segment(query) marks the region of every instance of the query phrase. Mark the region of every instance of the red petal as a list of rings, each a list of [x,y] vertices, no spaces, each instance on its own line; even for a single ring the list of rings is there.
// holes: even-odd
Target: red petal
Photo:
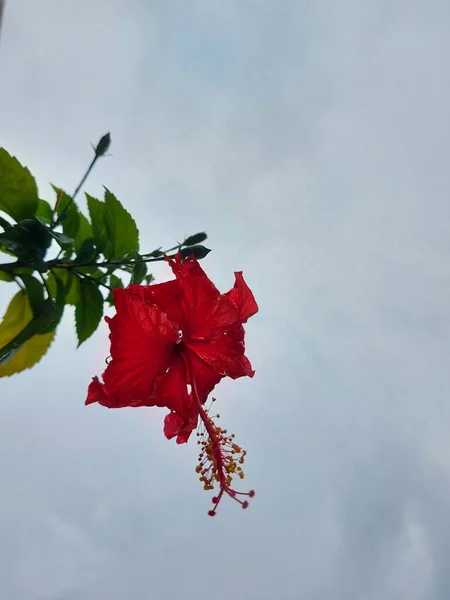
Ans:
[[[192,376],[195,380],[198,395],[201,403],[205,403],[208,396],[217,384],[223,377],[223,375],[219,373],[195,353],[187,349],[187,357],[191,367]]]
[[[171,412],[164,418],[164,433],[167,438],[171,439],[177,435],[177,443],[179,444],[187,442],[193,430],[197,428],[197,423],[198,419],[197,415],[191,420],[187,421],[182,418],[175,412]]]
[[[107,407],[108,395],[105,393],[103,384],[99,381],[98,377],[94,377],[88,388],[88,394],[85,403],[87,405],[97,402]]]
[[[187,385],[189,384],[184,362],[180,354],[175,354],[172,359],[169,369],[163,374],[156,378],[151,398],[158,398],[158,405],[167,407],[176,412],[181,417],[186,420],[190,419],[192,415],[196,413],[195,405],[191,396],[188,391]]]
[[[244,323],[259,310],[253,294],[243,278],[243,272],[235,272],[235,283],[233,288],[223,296],[228,297],[238,310],[240,321]]]
[[[170,364],[178,334],[177,326],[168,319],[167,315],[154,306],[144,302],[137,294],[126,289],[119,288],[114,291],[114,298],[117,314],[109,322],[110,326],[111,352],[112,359],[103,375],[104,389],[108,395],[114,397],[114,406],[149,406],[156,405],[163,406],[157,398],[149,399],[156,377],[167,370]]]
[[[147,302],[154,304],[162,311],[166,313],[170,320],[179,325],[179,328],[183,329],[186,313],[186,309],[184,305],[184,300],[183,291],[178,281],[172,280],[161,284],[141,285],[131,285],[128,289],[141,297]]]
[[[188,339],[200,339],[204,340],[215,339],[225,330],[237,321],[239,317],[236,308],[232,302],[220,293],[204,272],[194,257],[181,262],[169,260],[175,275],[183,292],[186,310],[186,325],[183,332]]]
[[[189,344],[190,350],[195,353],[205,362],[216,371],[217,375],[228,376],[234,379],[244,376],[253,377],[254,372],[249,361],[244,354],[245,349],[244,340],[244,328],[240,325],[236,325],[230,328],[228,332],[220,337],[216,342],[210,343],[197,343]]]

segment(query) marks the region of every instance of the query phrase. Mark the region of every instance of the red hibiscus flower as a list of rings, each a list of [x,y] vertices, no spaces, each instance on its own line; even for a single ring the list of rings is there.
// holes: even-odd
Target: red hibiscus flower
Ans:
[[[116,314],[113,318],[105,317],[110,327],[111,359],[103,375],[103,383],[95,376],[89,387],[86,405],[96,402],[109,408],[153,406],[167,407],[170,411],[164,422],[164,433],[168,439],[175,437],[178,444],[188,441],[200,418],[203,430],[197,433],[201,450],[197,471],[206,489],[213,489],[215,481],[220,485],[219,494],[213,500],[215,508],[208,513],[213,515],[222,496],[225,492],[246,507],[248,503],[235,497],[242,494],[230,489],[232,475],[243,477],[242,469],[245,453],[223,429],[217,425],[204,407],[207,397],[221,379],[228,376],[234,379],[244,376],[253,377],[254,372],[245,354],[243,323],[259,310],[253,295],[243,278],[242,272],[236,272],[234,288],[222,295],[209,279],[193,256],[183,260],[179,254],[173,259],[167,258],[176,279],[168,282],[146,286],[131,285],[127,288],[118,288],[113,291]],[[254,496],[254,491],[243,495]]]

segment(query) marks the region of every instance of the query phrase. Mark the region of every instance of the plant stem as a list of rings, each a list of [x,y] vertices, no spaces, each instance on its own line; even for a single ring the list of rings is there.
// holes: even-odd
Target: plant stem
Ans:
[[[58,216],[56,220],[52,225],[53,230],[64,218],[69,208],[73,204],[74,200],[93,168],[96,162],[100,156],[96,153],[88,168],[82,178],[66,206],[59,216]]]

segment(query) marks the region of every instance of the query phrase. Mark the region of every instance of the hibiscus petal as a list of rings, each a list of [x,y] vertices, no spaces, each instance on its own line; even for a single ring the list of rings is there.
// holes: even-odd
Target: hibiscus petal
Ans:
[[[259,310],[257,303],[252,292],[244,280],[242,271],[238,272],[235,272],[235,283],[233,288],[224,295],[235,305],[239,312],[239,318],[242,323],[244,323]]]
[[[156,377],[167,370],[170,364],[178,334],[178,326],[170,321],[165,313],[160,311],[156,306],[146,303],[135,293],[127,289],[119,288],[114,291],[114,299],[117,313],[113,318],[108,320],[110,326],[111,352],[112,359],[103,375],[104,385],[107,394],[113,397],[115,405],[126,406],[165,406],[156,398],[149,399]]]
[[[169,368],[166,372],[155,379],[151,397],[158,399],[158,405],[165,406],[178,413],[182,418],[187,419],[191,418],[192,414],[196,414],[195,404],[188,390],[188,385],[189,381],[184,362],[180,354],[173,356]]]
[[[173,280],[164,283],[147,285],[130,285],[128,289],[142,298],[147,302],[155,305],[168,316],[171,321],[178,324],[180,329],[183,329],[187,311],[184,302],[183,290],[177,280]]]
[[[189,349],[193,352],[213,369],[219,375],[224,376],[228,376],[234,379],[245,376],[253,377],[254,372],[250,363],[244,353],[245,349],[244,340],[244,329],[242,325],[238,324],[231,327],[226,334],[222,335],[218,340],[212,343],[195,343],[189,344]]]
[[[205,403],[208,396],[217,384],[224,377],[195,353],[187,348],[187,360],[189,361],[192,377],[195,378],[196,386],[199,399],[202,404]]]
[[[183,332],[188,339],[215,340],[228,328],[238,320],[239,314],[233,302],[223,296],[207,276],[195,258],[191,257],[182,261],[168,259],[174,273],[183,291],[186,316]]]
[[[197,414],[193,419],[187,421],[174,412],[170,412],[164,419],[164,433],[168,440],[176,436],[177,438],[177,444],[186,443],[188,440],[193,430],[197,428],[198,418]]]

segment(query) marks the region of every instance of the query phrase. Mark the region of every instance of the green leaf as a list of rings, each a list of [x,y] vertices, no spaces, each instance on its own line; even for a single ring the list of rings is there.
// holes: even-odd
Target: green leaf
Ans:
[[[10,223],[4,218],[0,216],[0,225],[5,231],[11,227],[11,223]]]
[[[48,223],[46,224],[50,224],[52,220],[53,213],[52,209],[47,201],[40,199],[39,202],[36,214],[37,217],[41,217],[43,219]]]
[[[147,285],[150,285],[154,280],[154,276],[151,274],[147,275],[146,274],[145,280]]]
[[[147,264],[144,262],[135,262],[133,265],[133,270],[131,280],[131,284],[140,284],[143,280],[147,273]],[[142,257],[137,254],[136,257],[137,260],[142,260]]]
[[[84,279],[80,281],[80,300],[75,309],[75,315],[76,329],[78,340],[78,347],[93,334],[99,325],[103,314],[103,307],[104,299],[96,284],[89,280]]]
[[[79,228],[76,236],[74,242],[75,253],[76,252],[78,253],[83,242],[88,238],[93,237],[93,233],[91,224],[87,218],[80,211],[80,219]]]
[[[94,266],[79,266],[81,267],[76,267],[76,272],[82,274],[86,274],[99,279],[104,279],[106,274],[99,269],[98,267]]]
[[[122,280],[117,276],[113,274],[110,277],[109,286],[113,289],[117,288],[118,287],[124,287]]]
[[[57,196],[56,205],[56,213],[58,217],[64,212],[64,217],[61,223],[63,229],[63,233],[70,238],[74,239],[76,237],[80,224],[80,214],[76,204],[71,201],[71,197],[62,189],[52,185],[53,188]]]
[[[112,244],[111,254],[106,258],[117,258],[135,254],[139,249],[139,233],[135,222],[131,216],[122,205],[118,199],[105,187],[105,223],[109,238]]]
[[[31,219],[25,219],[7,230],[0,235],[0,245],[23,261],[35,264],[42,261],[51,242],[51,237],[48,229],[35,218]]]
[[[16,158],[10,155],[4,148],[0,148],[0,210],[2,210],[12,217],[17,221],[21,221],[34,215],[37,209],[39,200],[36,184],[34,178],[26,167],[23,167]]]
[[[46,300],[42,311],[38,317],[33,316],[28,294],[22,291],[14,296],[8,307],[6,314],[0,326],[0,377],[10,375],[31,367],[39,361],[47,350],[54,336],[54,332],[43,336],[42,332],[45,328],[55,318],[55,306],[51,300]]]
[[[41,282],[31,275],[27,274],[23,274],[19,276],[25,286],[28,296],[30,304],[34,317],[38,317],[43,310],[44,306],[44,287]]]
[[[89,213],[91,219],[94,238],[95,238],[98,250],[104,255],[109,255],[111,246],[105,220],[106,207],[105,203],[87,194],[86,195]]]
[[[50,323],[45,328],[42,333],[49,333],[54,330],[55,330],[62,318],[65,306],[66,298],[66,286],[63,280],[56,276],[55,278],[56,286],[56,292],[53,296],[52,302],[54,307],[54,316]]]
[[[55,240],[61,248],[67,249],[72,246],[74,240],[68,236],[62,233],[57,232],[53,230],[49,230],[50,234]]]
[[[90,238],[85,239],[81,245],[76,258],[76,262],[81,264],[86,263],[93,261],[98,255],[96,247],[96,243],[94,238],[90,237]]]
[[[65,303],[76,306],[80,298],[79,287],[79,279],[68,270],[61,268],[54,268],[48,275],[46,280],[47,286],[53,298],[57,299],[58,287],[57,280],[61,281],[64,285]]]
[[[0,270],[0,280],[2,281],[9,282],[14,281],[14,277],[10,273],[6,271]]]
[[[112,290],[113,289],[120,287],[124,287],[122,280],[118,277],[115,275],[113,273],[110,277],[109,282],[109,286]],[[112,292],[110,291],[106,299],[106,300],[110,305],[114,304]]]

